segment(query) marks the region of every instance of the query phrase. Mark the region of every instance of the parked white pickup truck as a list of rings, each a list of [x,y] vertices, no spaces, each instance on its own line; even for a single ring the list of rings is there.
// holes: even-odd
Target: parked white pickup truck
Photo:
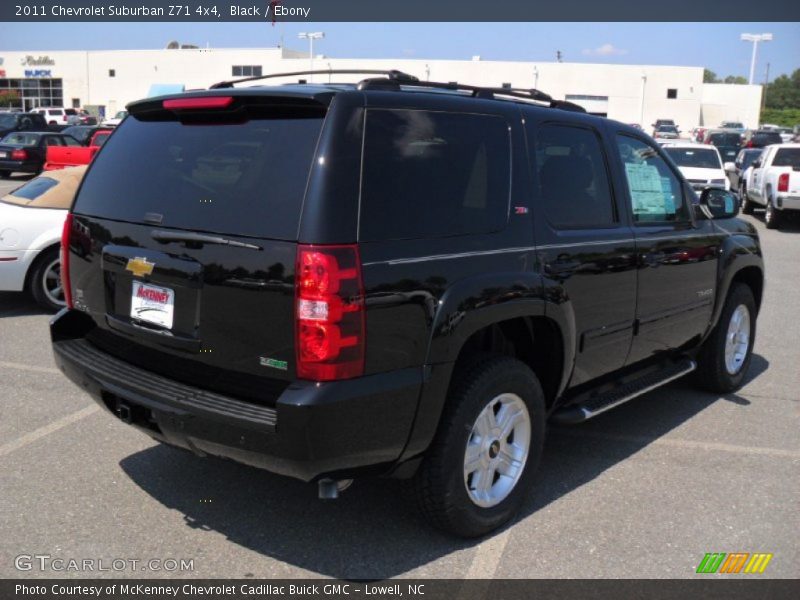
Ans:
[[[778,144],[765,147],[760,158],[753,163],[744,185],[742,213],[750,214],[756,205],[766,207],[765,222],[768,229],[778,229],[786,211],[800,211],[800,143],[793,144]]]

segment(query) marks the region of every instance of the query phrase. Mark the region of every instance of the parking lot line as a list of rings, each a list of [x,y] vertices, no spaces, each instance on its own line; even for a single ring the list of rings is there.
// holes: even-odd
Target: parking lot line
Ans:
[[[91,405],[37,429],[17,439],[0,446],[0,457],[5,456],[46,436],[86,417],[100,410],[98,405]]]
[[[467,579],[492,579],[495,575],[510,537],[511,529],[507,528],[500,533],[483,542],[477,546],[473,559],[467,572],[464,577]]]
[[[50,367],[43,367],[23,364],[19,363],[0,361],[0,368],[7,368],[27,371],[49,373],[61,373],[58,369]]]
[[[800,458],[800,451],[789,450],[776,448],[752,446],[742,446],[723,443],[663,438],[652,438],[644,436],[640,436],[609,434],[591,431],[582,431],[559,428],[553,432],[563,435],[574,437],[587,437],[605,440],[659,446],[667,446],[690,450],[706,450],[728,452],[752,455],[762,455],[795,459]]]

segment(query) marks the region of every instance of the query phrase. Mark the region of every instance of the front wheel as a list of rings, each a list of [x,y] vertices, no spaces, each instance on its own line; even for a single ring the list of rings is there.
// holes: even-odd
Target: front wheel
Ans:
[[[741,283],[735,283],[730,291],[715,329],[707,340],[698,356],[698,366],[696,377],[698,384],[709,391],[720,393],[729,393],[741,387],[751,360],[756,328],[756,309],[754,297],[750,287]]]
[[[753,206],[752,202],[748,198],[746,190],[746,186],[742,185],[740,188],[741,208],[741,213],[748,215],[753,214]]]
[[[514,517],[523,502],[542,454],[546,419],[544,395],[536,375],[523,363],[513,358],[488,356],[483,363],[455,377],[436,437],[411,484],[417,505],[425,518],[437,528],[462,537],[478,537],[495,529]]]

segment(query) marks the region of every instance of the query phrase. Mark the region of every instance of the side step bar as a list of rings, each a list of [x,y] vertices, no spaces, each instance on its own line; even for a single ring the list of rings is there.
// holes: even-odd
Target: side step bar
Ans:
[[[593,395],[584,401],[558,409],[551,415],[550,420],[555,423],[562,424],[576,424],[590,419],[619,405],[679,378],[695,370],[697,365],[695,361],[688,359],[684,359],[656,372],[640,377],[604,393]]]

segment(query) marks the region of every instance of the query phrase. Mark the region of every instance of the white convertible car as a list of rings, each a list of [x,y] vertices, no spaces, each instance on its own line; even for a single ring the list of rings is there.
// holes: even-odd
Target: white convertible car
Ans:
[[[27,182],[0,199],[0,291],[28,291],[40,305],[49,310],[57,310],[65,305],[60,279],[59,249],[64,220],[85,171],[85,166],[46,172]]]

